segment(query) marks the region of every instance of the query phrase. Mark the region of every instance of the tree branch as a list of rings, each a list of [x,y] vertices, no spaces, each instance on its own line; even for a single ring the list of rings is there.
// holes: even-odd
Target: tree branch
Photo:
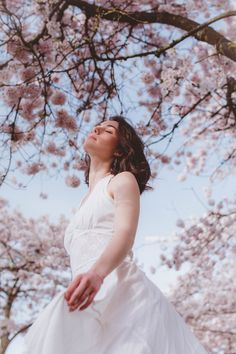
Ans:
[[[173,26],[189,33],[187,36],[191,35],[198,40],[209,44],[215,46],[216,50],[220,53],[234,61],[236,61],[236,44],[229,40],[209,26],[211,24],[222,19],[233,16],[236,16],[236,11],[230,11],[225,13],[210,20],[203,24],[201,24],[183,16],[165,12],[158,13],[157,11],[147,12],[142,11],[140,12],[126,12],[117,8],[105,8],[94,4],[90,4],[82,0],[68,0],[67,4],[80,8],[86,15],[88,17],[100,16],[100,18],[110,21],[116,21],[122,23],[127,23],[133,26],[157,23]]]

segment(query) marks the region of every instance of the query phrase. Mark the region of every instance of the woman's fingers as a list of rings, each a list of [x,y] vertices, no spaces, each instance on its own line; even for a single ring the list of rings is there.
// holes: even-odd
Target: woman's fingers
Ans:
[[[80,298],[83,294],[88,286],[87,285],[87,281],[86,279],[82,279],[82,280],[79,285],[73,292],[68,302],[69,305],[73,305],[76,301],[80,300]]]
[[[93,291],[91,292],[92,291],[88,292],[90,291],[85,291],[83,295],[79,298],[81,299],[77,299],[77,301],[75,300],[73,304],[74,305],[69,305],[70,311],[76,310],[80,305],[81,307],[81,303],[82,305],[92,293],[93,295]]]
[[[76,298],[73,303],[72,306],[74,305],[78,306],[77,307],[81,305],[81,303],[83,303],[87,297],[91,294],[92,290],[87,288],[81,296]]]
[[[75,278],[70,284],[66,291],[64,296],[67,301],[69,301],[71,297],[71,296],[79,284],[82,278],[82,274],[79,274],[79,275],[75,277]]]
[[[67,290],[65,294],[65,298],[67,301],[70,311],[74,311],[76,309],[80,306],[82,307],[79,309],[84,309],[90,305],[94,298],[100,287],[102,282],[98,277],[96,273],[90,271],[90,272],[80,274],[72,281]]]
[[[90,294],[85,304],[83,304],[80,308],[80,310],[83,310],[89,306],[92,302],[97,292],[98,291],[94,291],[94,292]]]

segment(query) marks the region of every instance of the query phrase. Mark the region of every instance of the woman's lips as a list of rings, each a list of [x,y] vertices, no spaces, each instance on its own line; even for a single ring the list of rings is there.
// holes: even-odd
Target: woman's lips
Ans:
[[[91,138],[95,140],[96,140],[95,136],[91,134],[90,136],[89,134],[89,138]]]

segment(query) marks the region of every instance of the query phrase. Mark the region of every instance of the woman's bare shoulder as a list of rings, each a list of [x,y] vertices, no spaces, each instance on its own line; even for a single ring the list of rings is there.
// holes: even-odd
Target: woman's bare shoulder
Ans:
[[[108,185],[108,192],[113,199],[114,199],[114,196],[115,192],[119,191],[120,188],[124,189],[125,188],[130,189],[134,192],[136,191],[134,190],[139,190],[138,184],[134,174],[129,171],[125,171],[118,173],[118,174],[111,178],[110,182]]]

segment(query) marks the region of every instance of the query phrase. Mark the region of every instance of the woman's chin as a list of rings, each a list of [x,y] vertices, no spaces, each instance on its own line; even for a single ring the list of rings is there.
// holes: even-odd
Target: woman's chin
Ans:
[[[97,149],[94,143],[94,141],[91,142],[93,143],[89,142],[85,142],[83,145],[84,151],[88,154],[94,155]]]
[[[86,139],[83,144],[83,147],[86,152],[90,152],[89,151],[92,147],[94,144],[95,140],[90,141],[92,140],[90,139]]]

